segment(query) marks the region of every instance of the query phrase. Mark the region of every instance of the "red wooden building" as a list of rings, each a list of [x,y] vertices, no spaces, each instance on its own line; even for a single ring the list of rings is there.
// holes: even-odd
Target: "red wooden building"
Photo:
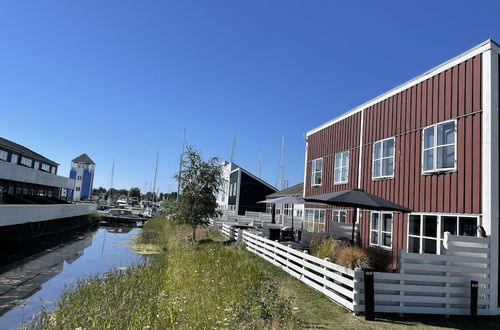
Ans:
[[[443,236],[445,230],[457,235],[476,235],[478,225],[482,225],[492,240],[492,271],[498,271],[499,172],[499,135],[499,46],[493,40],[488,40],[466,52],[383,94],[308,132],[306,136],[305,197],[353,188],[359,188],[414,210],[412,214],[361,211],[358,219],[360,240],[363,246],[377,245],[392,250],[396,256],[397,250],[420,253],[441,253]],[[350,210],[306,204],[305,214],[306,230],[329,232],[336,222],[351,221]]]

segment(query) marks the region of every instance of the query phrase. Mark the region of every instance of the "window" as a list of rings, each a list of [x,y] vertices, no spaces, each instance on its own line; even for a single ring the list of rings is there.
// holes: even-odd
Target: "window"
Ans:
[[[77,176],[77,180],[81,181],[82,180],[82,176]]]
[[[348,179],[349,157],[349,151],[344,151],[346,152],[342,152],[335,155],[334,174],[334,184],[348,183]]]
[[[371,212],[370,233],[370,245],[374,245],[387,248],[392,248],[392,222],[393,217],[392,213],[378,212]]]
[[[80,191],[80,187],[76,187],[76,191]]]
[[[35,169],[39,169],[39,162],[37,161],[34,162],[34,167]]]
[[[267,203],[266,206],[266,213],[272,213],[272,208],[273,204]]]
[[[21,164],[28,167],[31,167],[32,163],[32,160],[25,157],[21,157]]]
[[[230,184],[229,191],[229,196],[235,196],[237,192],[237,183],[232,183],[234,184]]]
[[[477,236],[477,228],[478,218],[474,216],[440,215],[434,214],[413,214],[409,216],[408,235],[408,252],[416,253],[439,254],[444,254],[444,248],[443,244],[444,238],[444,233],[448,231],[453,235],[468,236]]]
[[[54,166],[52,166],[51,171],[52,174],[56,174],[56,167]]]
[[[441,171],[454,170],[456,165],[456,121],[452,120],[427,127],[423,130],[422,153],[422,173],[428,173],[437,172]]]
[[[373,179],[390,178],[394,176],[394,168],[395,142],[395,138],[391,138],[383,140],[374,143],[373,150],[372,178]]]
[[[312,161],[312,167],[311,165],[312,170],[311,179],[311,185],[314,186],[320,186],[322,182],[322,164],[323,158],[319,158]]]
[[[287,215],[291,216],[292,214],[292,204],[289,204],[285,203],[284,206],[284,214]]]
[[[16,154],[12,154],[11,157],[11,163],[16,164],[17,164],[18,160],[18,155]]]
[[[44,171],[49,172],[50,172],[50,165],[42,163],[41,169]]]
[[[0,150],[0,160],[5,161],[7,161],[8,157],[8,152],[3,150]]]
[[[306,209],[305,212],[305,216],[306,230],[309,232],[325,233],[325,210],[321,209]]]
[[[333,210],[332,213],[332,221],[335,222],[340,222],[345,223],[346,221],[347,215],[347,211],[343,210]]]

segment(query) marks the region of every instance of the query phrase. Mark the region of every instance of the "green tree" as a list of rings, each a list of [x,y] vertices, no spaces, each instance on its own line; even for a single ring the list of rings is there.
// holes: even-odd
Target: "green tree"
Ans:
[[[192,226],[192,240],[196,241],[196,228],[199,226],[208,225],[209,219],[220,215],[220,211],[217,210],[217,204],[216,197],[224,181],[222,174],[222,170],[217,157],[213,157],[207,161],[203,160],[199,151],[195,150],[192,146],[188,146],[183,157],[183,170],[174,177],[180,181],[181,191],[178,199],[170,199],[165,205],[165,213],[171,217],[176,222]]]
[[[128,193],[129,197],[135,197],[140,198],[141,194],[140,188],[136,187],[132,187],[132,189],[131,187]]]

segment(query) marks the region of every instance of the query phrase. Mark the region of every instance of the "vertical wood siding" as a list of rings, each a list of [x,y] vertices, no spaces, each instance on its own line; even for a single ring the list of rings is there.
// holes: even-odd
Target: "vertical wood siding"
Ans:
[[[376,195],[407,207],[417,212],[432,212],[481,214],[481,171],[482,97],[481,88],[482,74],[481,55],[478,55],[364,109],[364,117],[361,180],[361,188]],[[308,196],[357,187],[359,147],[360,111],[347,118],[309,136],[305,195]],[[429,175],[421,175],[422,152],[421,147],[422,131],[424,127],[451,119],[457,119],[457,170],[453,172]],[[379,140],[395,136],[394,179],[371,180],[373,143]],[[333,154],[348,149],[352,150],[350,156],[349,184],[344,185],[333,185]],[[394,214],[393,229],[393,249],[395,254],[398,249],[406,249],[407,215]],[[319,187],[310,187],[310,161],[323,156],[323,184]],[[369,246],[369,212],[362,212],[360,228],[363,246]]]

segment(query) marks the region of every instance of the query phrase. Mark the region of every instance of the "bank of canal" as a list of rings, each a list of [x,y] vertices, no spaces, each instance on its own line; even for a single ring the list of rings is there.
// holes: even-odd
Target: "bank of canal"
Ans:
[[[106,272],[116,268],[120,269],[135,263],[141,263],[145,261],[145,257],[134,252],[130,247],[130,243],[139,232],[140,228],[108,227],[101,227],[96,230],[77,236],[68,241],[54,246],[34,255],[25,258],[0,269],[0,324],[2,329],[16,329],[24,323],[29,322],[41,311],[43,305],[48,311],[54,308],[65,288],[75,284],[81,279],[96,275],[101,276]]]

